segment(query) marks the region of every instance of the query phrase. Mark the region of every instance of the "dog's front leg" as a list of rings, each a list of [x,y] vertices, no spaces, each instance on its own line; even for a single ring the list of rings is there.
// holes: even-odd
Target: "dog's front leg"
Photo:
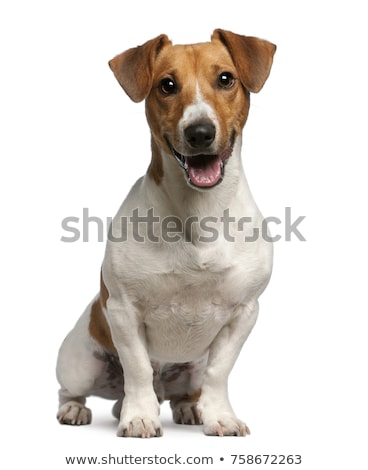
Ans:
[[[234,318],[227,326],[223,327],[213,342],[210,347],[208,362],[204,377],[199,407],[204,425],[204,430],[205,434],[222,436],[231,435],[244,436],[250,433],[249,429],[242,421],[237,418],[232,409],[228,396],[228,377],[244,343],[252,329],[256,321],[258,313],[258,301],[248,305],[239,307]]]
[[[162,435],[162,429],[159,419],[159,404],[153,386],[153,371],[147,350],[144,324],[134,306],[124,293],[117,297],[110,297],[107,302],[108,314],[113,342],[117,350],[124,374],[124,396],[117,435],[124,437],[157,437]]]

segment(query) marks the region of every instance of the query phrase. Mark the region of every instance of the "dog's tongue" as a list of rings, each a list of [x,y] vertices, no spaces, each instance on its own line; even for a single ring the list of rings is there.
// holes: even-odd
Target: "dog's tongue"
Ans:
[[[222,164],[222,160],[220,156],[212,156],[201,155],[193,157],[187,157],[186,162],[188,167],[187,171],[192,184],[199,187],[209,187],[213,186],[218,183],[222,175],[221,170]]]

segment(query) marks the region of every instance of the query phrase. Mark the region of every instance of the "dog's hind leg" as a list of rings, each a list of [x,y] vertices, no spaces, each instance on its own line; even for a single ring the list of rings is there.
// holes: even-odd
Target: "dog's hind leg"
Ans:
[[[172,410],[173,418],[174,422],[178,424],[198,425],[203,423],[197,405],[201,392],[201,387],[203,380],[203,375],[207,360],[207,356],[199,361],[177,364],[169,364],[164,367],[160,377],[165,390],[165,397],[170,400],[170,406]]]
[[[170,401],[170,406],[172,410],[173,418],[174,422],[178,424],[198,425],[203,424],[200,413],[198,409],[198,402],[201,392],[200,388],[199,390],[191,395],[186,394],[179,397],[172,398]]]
[[[89,324],[91,306],[89,306],[79,320],[72,331],[68,334],[61,346],[59,352],[57,364],[57,377],[61,387],[59,391],[59,409],[57,414],[57,418],[61,424],[81,425],[90,423],[92,417],[91,410],[85,406],[87,396],[95,394],[96,383],[101,382],[107,367],[107,360],[103,360],[103,350],[94,339],[90,336],[88,328]],[[105,387],[108,388],[108,382]]]
[[[68,397],[68,390],[61,388],[59,391],[59,398],[60,406],[58,411],[57,416],[58,421],[62,424],[79,425],[90,424],[92,419],[92,414],[90,409],[85,406],[86,398],[84,397]]]

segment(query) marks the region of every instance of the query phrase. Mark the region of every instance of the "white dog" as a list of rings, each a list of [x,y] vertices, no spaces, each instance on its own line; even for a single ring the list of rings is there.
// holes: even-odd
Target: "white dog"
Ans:
[[[241,134],[248,115],[251,92],[259,92],[268,77],[276,47],[267,41],[216,29],[210,42],[191,45],[173,45],[164,34],[114,58],[109,64],[121,86],[134,102],[146,100],[146,113],[152,136],[152,159],[146,175],[136,182],[113,221],[101,273],[101,289],[65,340],[60,349],[56,374],[61,385],[58,418],[61,423],[78,425],[91,423],[91,411],[85,407],[86,396],[94,395],[117,400],[112,413],[120,420],[117,435],[122,436],[150,437],[162,435],[158,405],[165,399],[170,400],[175,422],[186,424],[203,424],[205,435],[246,435],[250,430],[234,413],[228,398],[227,387],[228,377],[242,347],[257,319],[259,297],[268,283],[272,267],[272,245],[260,236],[263,219],[248,188],[241,161]],[[131,161],[133,156],[121,156]]]

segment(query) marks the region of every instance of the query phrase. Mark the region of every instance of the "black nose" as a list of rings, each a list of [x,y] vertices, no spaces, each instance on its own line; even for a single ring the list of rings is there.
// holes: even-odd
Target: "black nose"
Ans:
[[[184,132],[187,143],[193,148],[206,148],[210,146],[214,140],[215,136],[215,127],[211,124],[195,124],[187,127]]]

